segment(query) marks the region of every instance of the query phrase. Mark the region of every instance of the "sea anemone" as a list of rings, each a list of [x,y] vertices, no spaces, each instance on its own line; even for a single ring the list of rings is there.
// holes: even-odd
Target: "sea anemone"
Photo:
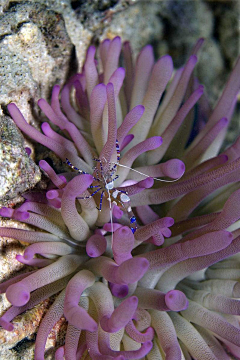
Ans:
[[[35,360],[43,360],[47,336],[57,321],[64,315],[68,323],[65,344],[57,349],[55,359],[75,360],[80,359],[106,360],[111,359],[223,360],[229,359],[226,350],[240,358],[240,301],[239,265],[240,235],[239,226],[240,204],[240,138],[231,146],[219,154],[240,88],[240,59],[237,63],[214,110],[210,111],[203,87],[192,74],[203,39],[199,40],[185,66],[174,73],[172,59],[167,54],[155,62],[151,45],[144,47],[134,63],[129,42],[123,43],[123,67],[118,67],[122,47],[120,37],[102,42],[99,47],[98,62],[95,58],[95,49],[92,45],[88,50],[82,72],[73,76],[60,91],[59,85],[54,86],[50,104],[44,99],[38,100],[38,105],[49,121],[42,124],[42,133],[27,123],[15,103],[8,104],[8,110],[16,125],[30,138],[50,149],[70,167],[68,172],[59,174],[43,159],[38,164],[50,180],[46,191],[31,191],[24,195],[26,200],[19,208],[1,208],[0,215],[34,226],[33,231],[4,227],[0,228],[0,235],[28,243],[23,255],[17,255],[17,261],[38,268],[30,273],[24,273],[0,285],[0,289],[12,305],[0,318],[0,325],[9,332],[15,328],[11,322],[15,317],[53,295],[58,294],[54,302],[40,323],[36,339]]]

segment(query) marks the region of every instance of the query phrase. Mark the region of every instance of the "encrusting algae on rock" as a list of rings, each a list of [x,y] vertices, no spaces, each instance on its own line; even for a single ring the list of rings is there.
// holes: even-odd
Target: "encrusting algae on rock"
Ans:
[[[50,149],[74,170],[58,175],[46,161],[41,160],[39,165],[51,181],[45,192],[28,192],[24,203],[16,209],[1,208],[0,215],[37,227],[35,231],[2,227],[0,235],[29,243],[23,255],[16,255],[19,262],[35,266],[37,270],[17,276],[0,285],[0,293],[5,293],[12,307],[0,317],[0,324],[5,330],[14,331],[13,318],[55,294],[59,294],[41,322],[37,334],[34,360],[43,360],[47,335],[63,314],[68,322],[65,344],[56,350],[55,360],[91,359],[95,360],[122,359],[215,360],[231,359],[224,349],[240,358],[240,330],[238,317],[240,310],[239,256],[240,244],[239,220],[240,216],[240,160],[239,156],[240,138],[223,153],[219,153],[233,111],[240,85],[240,59],[236,65],[214,110],[209,114],[204,113],[206,99],[203,88],[193,76],[198,51],[203,41],[199,40],[185,66],[174,73],[172,59],[167,54],[155,62],[151,45],[144,47],[134,63],[129,42],[122,44],[120,38],[102,41],[99,47],[99,56],[103,73],[99,73],[94,46],[89,47],[82,73],[74,75],[61,90],[58,85],[54,86],[50,105],[42,98],[37,103],[49,121],[42,124],[42,133],[28,124],[15,104],[9,104],[8,110],[15,123],[24,134]],[[200,116],[197,120],[197,131],[193,138],[194,106],[198,102],[198,115],[204,114],[209,119],[205,124]],[[118,67],[121,50],[125,67]],[[173,146],[178,159],[172,158]],[[198,206],[203,202],[205,207]]]

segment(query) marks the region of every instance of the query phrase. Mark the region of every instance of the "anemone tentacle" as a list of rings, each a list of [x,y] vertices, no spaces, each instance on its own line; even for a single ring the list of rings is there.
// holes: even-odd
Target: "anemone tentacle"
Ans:
[[[106,39],[99,45],[99,58],[104,74],[99,73],[96,50],[92,45],[88,50],[82,71],[69,79],[62,89],[58,85],[54,85],[50,104],[44,99],[38,100],[38,105],[49,121],[42,124],[42,133],[27,123],[16,104],[8,104],[8,110],[15,123],[24,134],[54,152],[61,160],[69,165],[69,171],[60,175],[43,159],[39,164],[42,170],[50,178],[46,190],[24,193],[26,201],[16,209],[0,208],[0,216],[35,226],[36,231],[4,227],[0,227],[0,236],[13,238],[29,244],[24,253],[16,256],[19,262],[36,266],[37,270],[16,277],[0,285],[0,293],[5,293],[12,306],[0,317],[0,325],[7,331],[15,331],[14,318],[54,294],[58,295],[40,324],[36,340],[35,360],[43,360],[47,337],[53,326],[63,315],[68,322],[65,344],[58,348],[55,355],[55,360],[110,360],[114,359],[203,360],[229,359],[225,350],[240,358],[240,328],[238,320],[240,313],[239,253],[240,249],[240,184],[240,136],[233,145],[219,153],[235,104],[240,85],[239,59],[215,109],[209,114],[200,103],[204,89],[192,75],[203,39],[199,40],[185,66],[173,74],[173,62],[168,54],[155,62],[152,46],[145,46],[134,63],[129,41],[123,45],[124,68],[118,66],[121,52],[121,39],[117,37],[112,40]],[[199,113],[210,119],[192,140],[184,132],[185,120],[198,101]],[[182,139],[175,151],[179,158],[174,160],[170,156],[175,139]],[[186,126],[190,129],[194,126],[190,121]]]

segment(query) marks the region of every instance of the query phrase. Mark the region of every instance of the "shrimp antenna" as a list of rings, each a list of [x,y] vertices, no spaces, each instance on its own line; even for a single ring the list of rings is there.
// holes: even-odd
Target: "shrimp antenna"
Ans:
[[[106,187],[106,188],[108,195],[109,206],[110,214],[111,231],[111,246],[113,246],[113,221],[112,208],[111,195],[109,190],[107,186]],[[103,177],[105,184],[106,186],[107,184],[107,182],[105,177],[103,175]],[[104,159],[106,160],[105,157]]]
[[[143,173],[137,170],[122,164],[118,163],[117,165],[121,167],[123,167],[133,171],[137,173],[146,177],[150,177],[152,176]],[[183,174],[181,176],[176,179],[172,180],[166,180],[153,177],[151,177],[155,180],[168,183],[172,183],[177,181],[182,178]],[[115,164],[114,161],[113,164]]]

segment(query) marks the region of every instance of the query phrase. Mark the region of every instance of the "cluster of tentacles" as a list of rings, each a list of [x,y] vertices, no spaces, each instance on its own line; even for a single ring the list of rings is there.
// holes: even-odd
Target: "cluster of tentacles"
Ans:
[[[14,331],[14,318],[54,294],[58,294],[53,304],[40,323],[36,338],[35,360],[43,360],[47,336],[57,321],[64,315],[68,323],[65,344],[56,350],[55,360],[161,359],[174,360],[226,360],[230,358],[225,349],[240,358],[240,291],[239,274],[240,228],[240,138],[223,153],[219,153],[235,104],[240,85],[240,61],[238,61],[214,110],[210,109],[202,87],[192,74],[202,40],[199,40],[185,66],[173,73],[172,58],[167,55],[155,62],[151,45],[143,48],[134,63],[129,43],[123,43],[124,68],[118,67],[122,44],[117,36],[112,41],[107,39],[100,44],[97,63],[94,46],[89,48],[82,72],[73,76],[61,90],[58,85],[54,86],[50,105],[44,98],[37,103],[49,121],[42,124],[42,134],[27,122],[15,104],[9,104],[8,110],[17,126],[31,139],[45,146],[78,170],[59,174],[43,159],[38,165],[50,179],[47,191],[25,193],[26,202],[14,209],[2,207],[0,215],[34,226],[33,231],[6,227],[0,228],[0,235],[28,243],[23,255],[16,255],[19,262],[37,267],[32,272],[22,274],[0,285],[0,292],[5,293],[12,306],[0,317],[0,326],[9,331]],[[113,199],[123,193],[132,200],[125,207]],[[136,231],[131,231],[132,216],[138,224]],[[153,178],[161,178],[171,182],[157,181]],[[114,175],[114,191],[110,192]],[[105,192],[95,191],[101,186]],[[134,214],[128,215],[129,207]]]

